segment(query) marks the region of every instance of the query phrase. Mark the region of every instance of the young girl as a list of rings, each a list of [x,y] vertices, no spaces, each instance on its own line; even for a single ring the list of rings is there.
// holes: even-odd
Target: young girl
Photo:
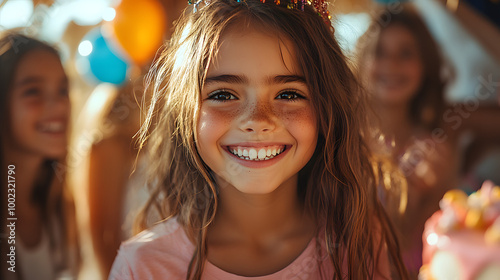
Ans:
[[[2,279],[58,279],[65,276],[72,280],[76,275],[76,267],[77,259],[73,209],[69,194],[64,187],[64,176],[55,172],[56,165],[65,158],[67,146],[67,135],[70,113],[70,104],[68,96],[68,82],[57,52],[54,48],[34,39],[13,33],[7,33],[0,37],[0,97],[1,115],[0,159],[2,170],[1,180],[2,200],[2,222],[15,225],[10,228],[2,225]]]
[[[471,130],[483,139],[500,139],[497,127],[500,122],[500,108],[488,108],[480,105],[472,111],[461,103],[447,108],[444,101],[443,93],[447,80],[443,73],[443,61],[437,45],[424,23],[412,5],[406,3],[398,13],[390,13],[390,10],[383,10],[375,15],[368,30],[360,39],[358,43],[359,72],[372,98],[374,111],[378,114],[381,132],[394,143],[393,156],[408,181],[408,206],[403,216],[395,216],[396,227],[401,235],[403,258],[412,278],[416,278],[422,262],[422,234],[425,222],[439,207],[439,201],[447,190],[458,186],[460,155],[458,140],[461,133],[465,130]]]
[[[317,10],[306,4],[250,0],[244,1],[216,0],[180,20],[173,38],[151,71],[149,83],[154,94],[147,118],[142,129],[142,141],[148,141],[151,172],[151,196],[140,219],[140,229],[148,229],[122,245],[112,269],[111,279],[391,279],[390,265],[397,278],[406,278],[395,237],[387,217],[376,195],[375,178],[369,161],[370,155],[362,136],[365,132],[363,97],[333,35],[325,5],[315,2]],[[150,228],[153,214],[159,214],[163,220]]]

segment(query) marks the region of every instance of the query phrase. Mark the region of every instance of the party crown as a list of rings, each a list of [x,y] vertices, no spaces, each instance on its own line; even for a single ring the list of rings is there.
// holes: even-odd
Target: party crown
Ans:
[[[269,2],[273,1],[276,5],[281,5],[286,4],[287,9],[296,9],[304,11],[305,4],[311,6],[315,9],[319,16],[321,16],[327,25],[331,27],[331,18],[330,14],[328,10],[328,4],[323,0],[267,0]],[[202,2],[207,5],[213,0],[188,0],[188,4],[194,5],[194,12],[198,11],[198,7]],[[261,3],[266,3],[266,0],[260,0]],[[237,2],[241,2],[246,0],[234,0]]]

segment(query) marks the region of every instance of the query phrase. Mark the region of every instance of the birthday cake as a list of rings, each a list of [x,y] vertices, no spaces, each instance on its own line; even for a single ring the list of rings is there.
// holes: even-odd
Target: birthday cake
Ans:
[[[440,202],[440,210],[427,220],[423,236],[423,264],[419,276],[419,280],[500,280],[500,187],[494,186],[492,182],[486,181],[480,190],[468,196],[462,191],[458,190],[448,191]]]

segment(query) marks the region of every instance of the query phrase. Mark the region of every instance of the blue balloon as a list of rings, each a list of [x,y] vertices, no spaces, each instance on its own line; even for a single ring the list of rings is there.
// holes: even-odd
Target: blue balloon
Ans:
[[[107,40],[102,34],[99,27],[88,33],[83,40],[88,40],[92,46],[92,50],[89,55],[82,57],[88,60],[88,64],[90,71],[99,81],[120,85],[126,80],[129,66],[125,59],[118,54],[114,52],[111,46]]]

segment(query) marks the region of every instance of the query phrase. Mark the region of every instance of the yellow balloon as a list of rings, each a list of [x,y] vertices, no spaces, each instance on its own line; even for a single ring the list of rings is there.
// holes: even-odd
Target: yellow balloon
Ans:
[[[161,45],[167,28],[167,24],[166,15],[162,5],[157,0],[123,0],[116,9],[116,15],[111,24],[112,29],[115,37],[120,46],[124,49],[132,61],[139,65],[143,65],[151,59]]]

